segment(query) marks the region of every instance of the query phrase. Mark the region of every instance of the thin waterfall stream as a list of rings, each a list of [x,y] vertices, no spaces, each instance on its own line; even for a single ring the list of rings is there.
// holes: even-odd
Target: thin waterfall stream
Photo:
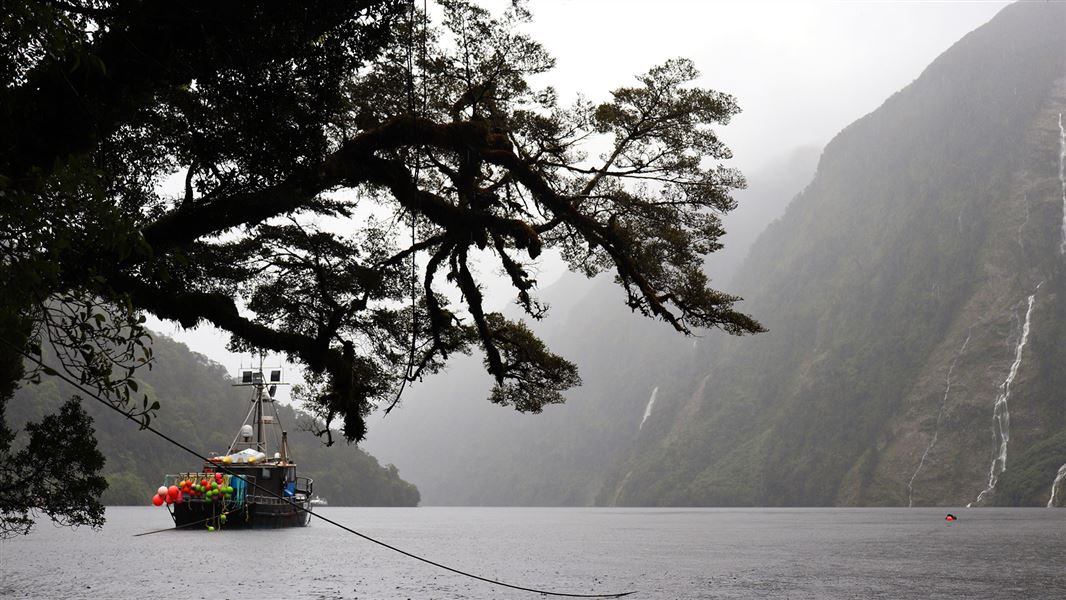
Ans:
[[[1008,445],[1010,437],[1010,430],[1009,401],[1012,385],[1022,364],[1023,352],[1029,338],[1031,326],[1031,318],[1037,292],[1044,282],[1040,282],[1027,300],[1027,307],[1019,341],[1015,349],[1015,356],[1008,373],[994,402],[993,421],[993,436],[998,447],[990,466],[989,477],[987,487],[981,491],[975,501],[967,505],[979,504],[996,486],[999,477],[1006,468]]]
[[[972,327],[968,332],[966,338],[956,354],[948,370],[946,377],[946,386],[940,404],[935,425],[934,434],[930,442],[923,453],[919,463],[908,483],[908,508],[913,507],[913,486],[914,482],[924,465],[929,454],[937,442],[940,428],[948,398],[952,387],[952,375],[959,359],[964,353],[972,335]]]
[[[656,400],[659,387],[657,385],[652,391],[650,397],[648,401],[640,423],[638,427],[638,431],[640,431],[652,412],[654,404]]]
[[[1063,464],[1058,470],[1055,478],[1052,484],[1051,491],[1051,495],[1047,507],[1051,508],[1055,506],[1056,492],[1064,478],[1066,478],[1066,464]]]

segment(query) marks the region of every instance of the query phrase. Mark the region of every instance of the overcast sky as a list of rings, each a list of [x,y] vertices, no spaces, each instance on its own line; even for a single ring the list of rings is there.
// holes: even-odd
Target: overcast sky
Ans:
[[[734,165],[747,172],[776,155],[804,145],[823,145],[849,123],[877,108],[888,97],[915,79],[936,56],[998,12],[1007,2],[759,2],[581,0],[544,0],[529,2],[536,18],[529,29],[558,59],[552,82],[566,99],[581,91],[594,100],[604,98],[612,88],[633,83],[632,76],[668,59],[681,56],[693,59],[703,74],[702,85],[736,95],[743,112],[719,133],[735,151]]]
[[[610,90],[633,82],[632,77],[672,57],[691,57],[704,75],[699,84],[735,95],[743,112],[718,133],[734,151],[732,164],[746,173],[800,146],[823,146],[846,125],[877,108],[883,101],[915,79],[932,60],[967,33],[989,20],[1006,2],[893,1],[804,2],[641,0],[536,0],[528,3],[535,16],[527,30],[557,57],[557,70],[537,83],[556,86],[565,104],[579,91],[592,101],[607,99]],[[150,326],[185,343],[235,372],[242,357],[225,352],[226,337],[206,326],[191,332],[152,320]],[[545,286],[560,267],[548,263],[539,285]],[[502,302],[502,287],[490,286],[489,302]],[[505,7],[507,0],[484,2],[489,7]]]

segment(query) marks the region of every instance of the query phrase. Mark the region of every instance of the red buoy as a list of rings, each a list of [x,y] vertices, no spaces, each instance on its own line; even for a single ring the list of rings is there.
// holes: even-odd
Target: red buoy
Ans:
[[[949,513],[945,518],[946,521],[953,521],[957,520],[957,517],[956,517],[952,514]]]

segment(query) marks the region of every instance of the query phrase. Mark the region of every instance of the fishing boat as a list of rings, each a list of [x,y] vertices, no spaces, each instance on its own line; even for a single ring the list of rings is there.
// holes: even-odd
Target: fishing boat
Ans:
[[[225,454],[210,456],[199,471],[167,474],[153,501],[157,506],[166,505],[172,516],[176,528],[201,527],[210,530],[225,528],[269,528],[300,527],[308,525],[313,491],[313,479],[297,476],[297,467],[289,452],[286,433],[280,421],[274,398],[278,387],[283,384],[280,369],[270,370],[267,378],[261,364],[257,369],[241,370],[236,386],[251,388],[251,408]]]
[[[311,506],[319,507],[322,506],[328,506],[328,502],[326,498],[320,497],[316,495],[311,498],[310,502]]]

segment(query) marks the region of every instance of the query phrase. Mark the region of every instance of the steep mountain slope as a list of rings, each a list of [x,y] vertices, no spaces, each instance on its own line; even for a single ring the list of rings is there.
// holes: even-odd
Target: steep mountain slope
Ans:
[[[546,319],[531,325],[553,349],[577,363],[584,385],[568,392],[566,404],[548,407],[541,415],[525,415],[486,402],[490,383],[479,358],[461,357],[453,361],[447,373],[432,377],[412,388],[401,409],[380,420],[372,420],[366,447],[382,458],[398,465],[409,479],[418,484],[427,504],[494,505],[591,505],[617,462],[643,431],[645,416],[657,410],[656,398],[673,392],[673,384],[691,379],[697,365],[697,348],[709,340],[683,337],[664,324],[635,315],[624,305],[624,294],[608,275],[590,281],[569,273],[539,294],[553,308]],[[725,250],[710,257],[707,269],[718,283],[731,278],[759,231],[782,213],[789,199],[811,180],[819,150],[800,148],[749,176],[749,188],[737,194],[740,208],[726,216]],[[717,285],[730,290],[728,282]]]
[[[590,505],[618,455],[632,439],[655,379],[677,378],[675,374],[658,373],[671,367],[657,357],[682,354],[693,344],[680,336],[659,335],[662,324],[632,317],[610,279],[586,281],[579,276],[569,275],[542,295],[557,313],[536,328],[554,350],[576,360],[585,384],[569,392],[566,404],[548,407],[539,415],[521,414],[486,402],[491,383],[478,357],[458,357],[445,373],[414,387],[401,408],[379,422],[372,421],[366,448],[399,466],[418,485],[428,504],[493,505]],[[632,349],[623,355],[604,350],[611,347]],[[585,297],[566,298],[579,289]]]
[[[184,345],[156,334],[153,344],[155,368],[141,371],[142,390],[162,406],[151,425],[204,453],[225,451],[248,411],[250,399],[247,388],[233,388],[231,377],[225,368],[190,350]],[[316,493],[329,499],[332,504],[357,505],[413,506],[419,503],[419,490],[402,479],[393,465],[382,467],[373,456],[353,446],[340,445],[326,448],[318,438],[297,427],[295,411],[286,406],[279,406],[280,421],[287,427],[292,455],[298,462],[300,475],[314,478]],[[146,504],[165,474],[197,468],[199,464],[195,458],[153,436],[88,398],[82,404],[93,418],[99,447],[106,459],[104,473],[110,485],[102,500],[109,504]],[[54,411],[75,390],[47,376],[41,385],[27,385],[18,391],[7,409],[10,422],[20,424]]]
[[[748,187],[733,194],[739,205],[724,218],[725,234],[722,239],[724,247],[706,257],[705,270],[723,289],[731,290],[731,284],[755,241],[768,225],[782,216],[791,200],[810,183],[815,172],[822,149],[815,146],[804,146],[778,157],[773,158],[752,173],[746,174]]]
[[[813,182],[756,244],[733,285],[771,332],[753,339],[725,340],[706,350],[701,371],[681,393],[659,397],[663,408],[645,425],[645,433],[599,494],[598,502],[639,505],[796,505],[1047,504],[1058,467],[1066,462],[1066,248],[1062,170],[1065,139],[1058,116],[1066,111],[1065,4],[1017,2],[946,51],[916,81],[840,133],[825,149]]]

